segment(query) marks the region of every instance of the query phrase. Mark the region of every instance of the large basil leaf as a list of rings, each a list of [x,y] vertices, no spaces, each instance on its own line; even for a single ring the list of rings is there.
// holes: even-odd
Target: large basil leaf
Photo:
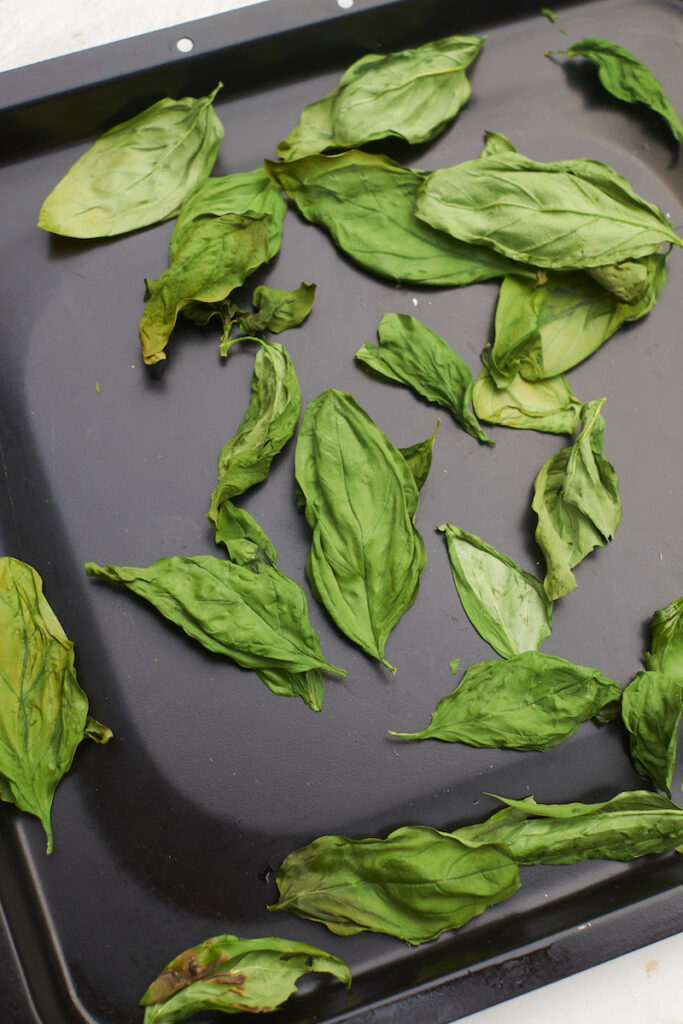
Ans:
[[[552,601],[571,592],[577,586],[572,570],[593,548],[612,540],[620,521],[621,509],[617,476],[611,464],[601,453],[605,423],[599,411],[605,399],[584,404],[581,413],[581,432],[573,444],[550,457],[537,475],[532,506],[538,517],[535,538],[546,559],[545,592]]]
[[[273,566],[263,563],[250,567],[208,556],[173,556],[160,559],[147,568],[100,566],[91,562],[84,564],[87,575],[120,584],[151,603],[160,613],[209,650],[233,659],[239,666],[258,670],[283,668],[288,671],[301,672],[314,668],[322,668],[342,676],[345,672],[333,666],[322,656],[318,638],[310,624],[305,594],[300,586]]]
[[[440,133],[468,100],[471,90],[465,71],[482,49],[485,39],[472,36],[452,36],[409,50],[388,54],[367,54],[348,68],[334,91],[303,110],[299,124],[277,148],[278,156],[288,161],[333,149],[349,149],[389,136],[413,143],[424,143]]]
[[[268,909],[288,911],[325,924],[334,934],[347,935],[366,930],[387,933],[414,945],[434,939],[444,931],[460,927],[475,916],[514,893],[520,886],[517,864],[503,846],[487,844],[473,847],[435,829],[419,826],[407,826],[395,830],[384,840],[372,838],[355,840],[342,836],[324,836],[288,855],[276,875],[280,901]]]
[[[76,162],[44,201],[37,226],[58,234],[83,238],[117,235],[167,219],[177,212],[188,192],[211,172],[224,128],[211,106],[220,86],[204,98],[162,99],[136,116],[109,129]]]
[[[630,736],[630,753],[635,767],[641,777],[652,780],[657,787],[669,795],[675,763],[677,743],[677,730],[683,709],[683,680],[657,671],[640,671],[623,692],[622,718]]]
[[[507,556],[499,552],[478,537],[451,524],[438,527],[445,534],[455,585],[467,616],[480,634],[502,657],[508,658],[526,651],[535,651],[552,631],[552,602],[547,598],[541,581],[521,568]]]
[[[527,381],[517,373],[505,387],[498,387],[492,377],[489,367],[485,365],[478,379],[474,382],[472,398],[475,413],[480,420],[509,427],[572,435],[576,432],[582,403],[574,396],[565,377],[561,375],[538,381]]]
[[[395,671],[385,658],[384,649],[389,633],[416,598],[420,576],[426,561],[424,543],[414,522],[420,495],[407,461],[348,393],[328,389],[310,403],[301,422],[296,451],[296,477],[304,498],[306,519],[312,531],[312,544],[306,567],[312,589],[343,633],[372,656]]]
[[[478,747],[496,747],[523,750],[545,750],[562,742],[574,733],[581,723],[591,719],[599,726],[620,715],[621,692],[618,684],[595,669],[573,664],[561,658],[529,650],[505,661],[486,661],[470,666],[455,691],[441,700],[433,713],[430,725],[418,733],[391,732],[395,736],[408,739],[438,739],[450,742],[461,742]]]
[[[608,166],[588,158],[542,163],[511,151],[501,151],[430,174],[418,191],[416,215],[434,228],[452,233],[455,238],[473,244],[485,244],[513,260],[558,270],[601,266],[655,253],[663,243],[683,244],[659,208],[636,194],[626,179]]]
[[[566,50],[547,51],[546,56],[552,54],[563,54],[573,57],[585,57],[597,66],[600,82],[612,96],[629,103],[643,103],[664,119],[678,142],[683,141],[683,123],[664,93],[661,84],[648,68],[631,53],[619,45],[601,38],[587,38],[573,44]]]
[[[483,442],[493,444],[482,429],[471,409],[473,380],[471,372],[460,356],[439,336],[411,315],[389,313],[383,316],[378,328],[379,346],[364,344],[355,354],[362,366],[391,381],[406,385],[423,397],[448,409],[457,421],[470,435]]]
[[[537,804],[532,796],[519,801],[498,796],[507,806],[484,823],[458,829],[452,834],[465,842],[501,843],[508,849],[518,864],[566,864],[597,858],[624,861],[677,848],[683,843],[683,810],[661,795],[643,791],[623,792],[603,803]]]
[[[138,1004],[145,1007],[144,1024],[174,1024],[202,1011],[220,1012],[229,1014],[247,1012],[256,1013],[269,1012],[277,1008],[296,992],[296,982],[304,975],[318,972],[332,974],[348,988],[351,983],[351,971],[346,963],[320,949],[301,942],[272,937],[243,939],[233,935],[220,935],[209,939],[175,957],[148,988]]]
[[[421,490],[428,477],[432,463],[434,442],[440,423],[439,419],[432,435],[423,441],[407,447],[398,449],[406,461],[415,481],[418,491]]]
[[[683,681],[683,597],[672,600],[669,605],[656,611],[653,618],[651,651],[645,654],[645,661],[647,669],[663,672]]]
[[[394,281],[436,286],[461,285],[503,276],[516,270],[514,263],[483,245],[467,245],[440,231],[436,231],[415,217],[414,207],[419,187],[427,176],[425,172],[405,168],[384,156],[352,151],[338,156],[313,156],[288,163],[265,162],[266,171],[278,182],[306,219],[327,229],[340,249],[365,270]]]
[[[38,817],[46,833],[48,854],[52,851],[53,841],[50,815],[55,787],[70,768],[76,749],[85,736],[104,744],[112,737],[111,731],[88,716],[88,701],[76,678],[73,647],[44,595],[41,577],[32,567],[16,559],[6,556],[0,558],[0,682],[2,686],[0,705],[0,799]]]
[[[225,176],[207,178],[188,195],[181,208],[169,245],[169,258],[171,263],[194,232],[198,221],[222,216],[228,213],[237,214],[249,213],[253,216],[268,216],[268,260],[272,259],[280,249],[284,217],[286,212],[286,202],[277,186],[261,167],[252,171],[236,173]]]
[[[254,271],[268,259],[268,216],[254,217],[250,215],[227,214],[221,217],[199,219],[184,246],[177,254],[172,264],[158,281],[147,281],[148,301],[141,319],[139,329],[144,361],[148,364],[154,364],[166,358],[165,349],[178,315],[184,308],[196,303],[220,303]]]

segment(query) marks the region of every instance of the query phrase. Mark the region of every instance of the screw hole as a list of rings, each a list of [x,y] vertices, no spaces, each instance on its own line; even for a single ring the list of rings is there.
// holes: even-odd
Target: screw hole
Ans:
[[[188,53],[192,51],[194,47],[194,43],[193,40],[187,37],[184,37],[177,40],[176,45],[177,50],[183,53]]]

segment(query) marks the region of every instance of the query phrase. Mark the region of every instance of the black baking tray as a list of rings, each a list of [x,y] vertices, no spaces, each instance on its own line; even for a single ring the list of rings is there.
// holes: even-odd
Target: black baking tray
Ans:
[[[431,477],[423,489],[419,520],[429,555],[419,597],[392,634],[386,654],[399,669],[395,678],[348,644],[313,600],[310,613],[328,659],[347,668],[347,678],[328,680],[322,714],[270,693],[255,676],[207,654],[130,595],[84,577],[84,560],[141,566],[165,555],[215,552],[206,516],[219,448],[235,431],[248,401],[253,351],[239,348],[221,361],[214,332],[179,323],[163,370],[143,367],[136,334],[146,278],[165,270],[171,222],[120,238],[88,242],[52,237],[34,227],[43,198],[96,134],[165,95],[201,95],[223,80],[216,106],[226,128],[214,174],[248,170],[272,155],[304,106],[332,88],[346,64],[367,52],[400,48],[456,31],[487,34],[485,49],[470,73],[473,96],[454,124],[429,147],[377,146],[404,162],[430,169],[475,157],[487,128],[509,134],[520,150],[540,160],[587,156],[609,162],[683,227],[683,179],[678,147],[655,115],[610,99],[588,66],[549,61],[542,54],[589,35],[614,38],[655,70],[675,108],[683,109],[680,61],[683,21],[677,0],[602,0],[560,8],[555,26],[532,4],[359,0],[347,11],[331,0],[275,1],[0,75],[0,191],[3,197],[0,410],[0,537],[2,551],[32,563],[43,577],[47,596],[76,647],[79,676],[96,716],[115,730],[108,748],[83,743],[53,802],[54,851],[48,858],[39,822],[5,807],[0,814],[0,1019],[7,1024],[131,1024],[142,1019],[136,1002],[155,974],[178,952],[213,934],[274,935],[312,942],[349,961],[355,976],[352,996],[326,980],[310,979],[278,1019],[284,1022],[447,1022],[683,929],[683,860],[673,853],[631,862],[523,869],[522,890],[459,930],[415,950],[387,936],[336,937],[319,925],[264,910],[276,897],[274,873],[288,851],[322,834],[384,835],[399,824],[453,825],[480,820],[498,805],[486,792],[551,801],[602,799],[639,786],[620,727],[584,725],[571,740],[543,754],[395,742],[386,731],[418,729],[453,684],[448,660],[460,656],[463,665],[494,656],[467,621],[456,597],[439,523],[454,521],[541,574],[529,503],[537,469],[566,439],[492,427],[496,449],[483,448],[443,414]],[[674,251],[661,301],[647,318],[622,330],[568,377],[582,401],[607,395],[605,451],[620,476],[624,515],[616,539],[577,569],[578,591],[556,605],[554,632],[543,648],[627,682],[640,666],[652,612],[683,592],[681,433],[683,257]],[[305,325],[285,336],[307,401],[330,385],[350,391],[398,446],[429,436],[438,412],[406,390],[373,381],[354,364],[353,354],[387,311],[414,313],[453,344],[475,372],[492,330],[496,282],[459,289],[400,288],[361,272],[335,250],[327,236],[288,212],[281,255],[254,280],[289,289],[308,279],[319,284],[315,307]],[[260,520],[280,552],[280,566],[304,585],[308,535],[293,495],[293,444],[241,504]],[[177,53],[181,35],[194,40],[192,54]]]

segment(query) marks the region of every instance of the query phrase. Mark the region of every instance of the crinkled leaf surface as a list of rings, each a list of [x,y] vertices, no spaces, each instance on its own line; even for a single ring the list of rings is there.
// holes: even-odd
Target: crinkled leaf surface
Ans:
[[[327,228],[339,249],[366,270],[394,281],[438,286],[467,284],[502,276],[515,270],[514,263],[485,246],[467,245],[417,219],[414,210],[418,189],[427,175],[423,172],[403,167],[385,156],[352,151],[338,156],[313,156],[288,163],[265,162],[266,169],[281,186],[307,220]]]
[[[71,765],[76,749],[85,735],[103,744],[111,738],[111,731],[88,716],[88,701],[76,678],[73,648],[45,597],[41,578],[32,567],[6,555],[0,559],[0,747],[0,798],[39,818],[47,836],[47,852],[51,853],[53,842],[50,814],[55,788]]]
[[[423,397],[448,409],[460,425],[472,436],[485,443],[492,444],[471,409],[473,380],[471,372],[460,356],[439,336],[411,315],[389,313],[383,316],[378,328],[379,346],[364,344],[356,353],[356,358],[362,366],[389,380],[409,387]]]
[[[512,656],[508,661],[487,661],[470,666],[455,691],[441,700],[434,711],[430,725],[418,733],[391,733],[396,736],[409,739],[438,739],[450,742],[463,742],[473,746],[509,748],[521,750],[545,750],[562,742],[574,733],[581,723],[592,718],[599,726],[619,715],[621,694],[618,684],[595,669],[571,663],[564,659],[534,651]]]
[[[651,781],[669,795],[675,763],[677,744],[677,730],[683,709],[683,680],[657,671],[640,671],[623,692],[622,718],[629,733],[631,759],[640,776]]]
[[[678,679],[683,681],[683,597],[672,600],[669,605],[656,611],[653,618],[651,651],[645,654],[645,662],[648,669],[664,672]]]
[[[582,403],[574,396],[565,377],[561,375],[538,381],[527,381],[517,373],[505,387],[497,387],[488,366],[484,366],[480,375],[473,385],[473,408],[478,418],[490,423],[522,429],[532,429],[545,432],[573,435],[577,430]]]
[[[334,149],[347,149],[390,136],[412,143],[426,142],[440,133],[468,100],[471,90],[465,71],[482,49],[485,39],[473,36],[453,36],[424,44],[418,48],[387,54],[367,54],[349,67],[332,93],[304,109],[298,125],[277,148],[278,156],[285,160],[292,160]]]
[[[477,536],[451,524],[438,527],[445,534],[454,582],[466,614],[481,636],[505,659],[526,651],[535,651],[552,631],[552,602],[547,598],[541,581],[518,566],[512,559],[496,550]]]
[[[404,458],[413,475],[418,491],[422,489],[431,469],[434,443],[440,423],[438,419],[433,435],[423,441],[407,447],[398,449]]]
[[[636,194],[626,179],[608,166],[588,158],[542,163],[515,152],[500,152],[432,173],[418,191],[416,215],[438,230],[446,231],[464,242],[487,245],[515,261],[558,270],[601,266],[651,254],[666,243],[683,244],[659,208]]]
[[[571,592],[577,586],[572,570],[589,552],[613,538],[621,518],[621,506],[617,476],[611,464],[602,454],[603,435],[605,423],[599,411],[605,399],[584,404],[581,414],[581,432],[573,444],[550,457],[537,475],[532,506],[538,517],[535,538],[546,559],[545,592],[552,601]]]
[[[317,285],[304,282],[295,290],[271,289],[264,285],[259,286],[255,289],[252,302],[254,313],[238,316],[240,328],[247,335],[269,331],[276,334],[299,325],[306,319],[312,309]]]
[[[419,502],[418,488],[406,460],[349,394],[328,389],[310,403],[301,422],[296,449],[296,478],[304,497],[306,519],[312,531],[312,546],[307,562],[307,574],[315,595],[339,627],[353,642],[391,668],[383,653],[390,632],[415,599],[426,559],[423,540],[414,522]]]
[[[163,99],[132,118],[108,130],[75,163],[46,199],[41,209],[38,226],[57,234],[83,238],[117,235],[167,219],[178,211],[187,193],[211,172],[224,128],[211,106],[220,85],[210,95],[201,98]]]
[[[679,142],[683,141],[683,123],[664,93],[661,83],[649,69],[630,52],[614,42],[600,38],[587,38],[571,45],[567,50],[548,52],[563,54],[573,57],[586,57],[597,67],[600,81],[606,90],[618,99],[631,103],[643,103],[649,107],[666,121],[674,136]]]
[[[351,983],[351,971],[346,963],[318,948],[305,943],[272,937],[243,939],[233,935],[220,935],[209,939],[175,957],[148,988],[139,1003],[145,1007],[144,1024],[174,1024],[200,1012],[211,1011],[229,1014],[269,1012],[276,1009],[296,992],[296,982],[307,973],[328,973],[348,987]]]
[[[324,836],[290,854],[283,862],[277,876],[280,899],[271,909],[288,911],[324,924],[335,934],[347,935],[366,930],[391,934],[413,945],[432,940],[443,932],[458,927],[515,892],[520,883],[517,865],[504,847],[486,844],[473,848],[445,833],[427,827],[407,826],[396,830],[383,840],[374,838],[355,840],[342,836]]]

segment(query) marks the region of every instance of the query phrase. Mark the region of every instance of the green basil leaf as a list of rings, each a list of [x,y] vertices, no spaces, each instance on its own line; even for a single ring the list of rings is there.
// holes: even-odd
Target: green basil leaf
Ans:
[[[326,228],[339,248],[365,270],[396,282],[438,286],[467,284],[525,270],[484,246],[467,245],[440,231],[436,231],[416,218],[414,210],[418,190],[426,176],[425,172],[405,168],[384,156],[352,151],[335,157],[313,156],[289,163],[265,162],[266,170],[281,186],[307,220]]]
[[[306,319],[312,309],[317,285],[303,282],[297,289],[289,291],[269,288],[263,284],[255,289],[252,301],[254,312],[238,316],[240,328],[247,335],[269,331],[276,334],[299,325]]]
[[[423,441],[407,447],[398,449],[406,461],[415,481],[419,492],[428,478],[432,463],[434,442],[440,423],[438,419],[433,435]]]
[[[301,422],[295,456],[296,476],[305,504],[305,515],[313,536],[306,571],[314,593],[338,626],[353,642],[394,671],[383,652],[390,632],[416,598],[421,574],[426,561],[424,543],[414,521],[419,502],[418,488],[406,460],[349,394],[328,389],[309,404]]]
[[[679,142],[683,141],[683,123],[664,93],[661,84],[651,71],[631,53],[616,43],[600,38],[588,38],[571,45],[567,50],[557,51],[548,51],[546,55],[558,53],[574,57],[586,57],[597,67],[600,81],[606,90],[616,98],[629,103],[643,103],[664,119],[675,137]]]
[[[249,215],[227,214],[221,217],[201,219],[195,223],[193,231],[169,268],[157,282],[147,281],[149,299],[140,322],[140,336],[145,364],[153,364],[167,358],[164,351],[179,313],[195,302],[206,303],[220,303],[256,269],[268,259],[268,217],[255,218]]]
[[[592,268],[587,271],[588,275],[606,290],[611,293],[622,302],[632,305],[638,303],[649,294],[653,275],[653,261],[658,259],[663,265],[664,257],[655,255],[648,257],[644,257],[637,260],[628,260],[607,266]]]
[[[240,666],[258,670],[283,668],[289,671],[302,672],[312,668],[322,668],[339,675],[345,672],[327,663],[320,650],[319,639],[310,625],[306,597],[301,587],[275,567],[263,563],[253,567],[243,566],[209,556],[173,556],[160,559],[148,568],[101,566],[91,562],[84,564],[87,575],[120,584],[152,604],[161,614],[210,651],[231,658]]]
[[[238,508],[227,498],[218,504],[215,513],[216,543],[221,543],[226,547],[230,560],[239,564],[252,566],[256,563],[275,565],[277,558],[277,552],[272,542],[258,523],[246,510]]]
[[[243,939],[233,935],[220,935],[209,939],[175,957],[148,988],[138,1004],[146,1008],[143,1024],[172,1024],[204,1011],[222,1012],[228,1014],[246,1012],[257,1013],[274,1011],[296,992],[296,982],[308,973],[327,973],[338,979],[348,988],[351,983],[351,973],[347,963],[318,948],[304,943],[272,937]]]
[[[655,253],[663,243],[683,244],[659,208],[636,194],[626,179],[608,166],[588,158],[542,163],[515,152],[501,152],[431,173],[419,190],[416,208],[417,216],[436,229],[449,232],[456,238],[471,244],[485,244],[511,259],[536,266],[562,270],[602,266]]]
[[[668,606],[655,612],[653,619],[651,651],[645,654],[645,662],[648,669],[663,672],[678,679],[683,681],[683,597],[672,600]]]
[[[535,651],[552,631],[552,602],[547,598],[541,581],[518,566],[513,560],[496,550],[478,537],[450,524],[439,526],[446,538],[455,585],[467,616],[480,634],[502,657],[509,658],[526,651]]]
[[[411,315],[389,313],[383,316],[378,328],[379,346],[364,344],[356,353],[356,358],[364,368],[371,370],[384,378],[407,386],[426,399],[447,408],[467,433],[484,443],[493,444],[481,428],[476,417],[470,408],[473,384],[472,373],[459,355],[439,336]]]
[[[630,736],[630,751],[634,766],[641,777],[652,780],[657,787],[669,795],[675,762],[677,743],[677,730],[683,709],[683,680],[658,671],[640,671],[623,692],[622,718]]]
[[[465,71],[482,49],[485,39],[473,36],[452,36],[409,50],[388,54],[368,54],[349,67],[332,93],[304,109],[298,125],[277,148],[278,156],[288,161],[333,149],[350,149],[384,137],[396,137],[410,143],[424,143],[440,133],[468,100],[471,90]]]
[[[498,387],[494,381],[489,366],[484,366],[479,378],[473,384],[473,408],[478,418],[487,422],[510,427],[573,435],[577,430],[582,403],[574,396],[565,377],[561,374],[544,380],[526,381],[517,373],[505,387]]]
[[[548,8],[541,8],[540,13],[550,21],[554,23],[558,20],[558,16],[557,12],[552,9]]]
[[[418,733],[391,732],[395,736],[407,739],[437,739],[449,742],[462,742],[477,747],[496,747],[523,750],[545,750],[562,742],[573,734],[582,723],[590,719],[601,726],[620,714],[621,687],[596,669],[574,664],[558,657],[529,650],[503,661],[487,661],[470,666],[456,690],[441,700],[433,713],[430,725]]]
[[[505,810],[494,815],[488,822],[456,830],[453,834],[464,842],[502,843],[508,849],[518,864],[567,864],[598,858],[624,861],[677,848],[683,841],[683,811],[664,796],[643,791],[623,792],[603,803],[537,804],[532,796],[520,801],[497,796],[517,813],[513,816]]]
[[[485,133],[485,145],[479,157],[485,157],[494,155],[500,152],[517,152],[515,145],[507,136],[497,132],[487,130]]]
[[[280,250],[284,217],[286,212],[286,202],[277,186],[261,167],[252,171],[235,173],[225,176],[207,178],[188,195],[181,208],[169,245],[169,258],[171,263],[189,239],[200,221],[229,214],[250,214],[256,217],[268,216],[268,260],[272,259]]]
[[[515,892],[521,885],[517,865],[503,846],[483,845],[474,848],[445,833],[423,826],[407,826],[394,831],[384,840],[371,838],[355,840],[342,836],[324,836],[288,855],[276,876],[280,899],[270,910],[285,910],[322,923],[335,934],[348,935],[364,930],[387,933],[414,945],[434,939],[443,932],[458,927]]]
[[[224,128],[211,106],[220,86],[204,98],[162,99],[136,116],[109,129],[76,162],[44,201],[37,226],[52,232],[73,237],[88,238],[122,234],[172,217],[178,210],[188,192],[212,171]]]
[[[603,435],[605,423],[599,411],[605,399],[584,404],[581,413],[581,432],[573,444],[550,457],[537,475],[532,506],[538,517],[535,538],[544,555],[547,568],[544,587],[549,599],[554,600],[571,592],[577,586],[572,570],[590,551],[612,539],[620,522],[621,508],[617,476],[611,464],[602,454]]]
[[[88,701],[76,678],[73,644],[66,636],[54,612],[44,597],[42,579],[32,567],[16,559],[5,556],[0,558],[0,676],[3,698],[0,702],[0,798],[37,817],[43,826],[47,839],[47,853],[52,853],[53,839],[50,816],[54,792],[63,775],[69,770],[77,747],[85,736],[105,744],[112,736],[112,731],[88,716]]]

